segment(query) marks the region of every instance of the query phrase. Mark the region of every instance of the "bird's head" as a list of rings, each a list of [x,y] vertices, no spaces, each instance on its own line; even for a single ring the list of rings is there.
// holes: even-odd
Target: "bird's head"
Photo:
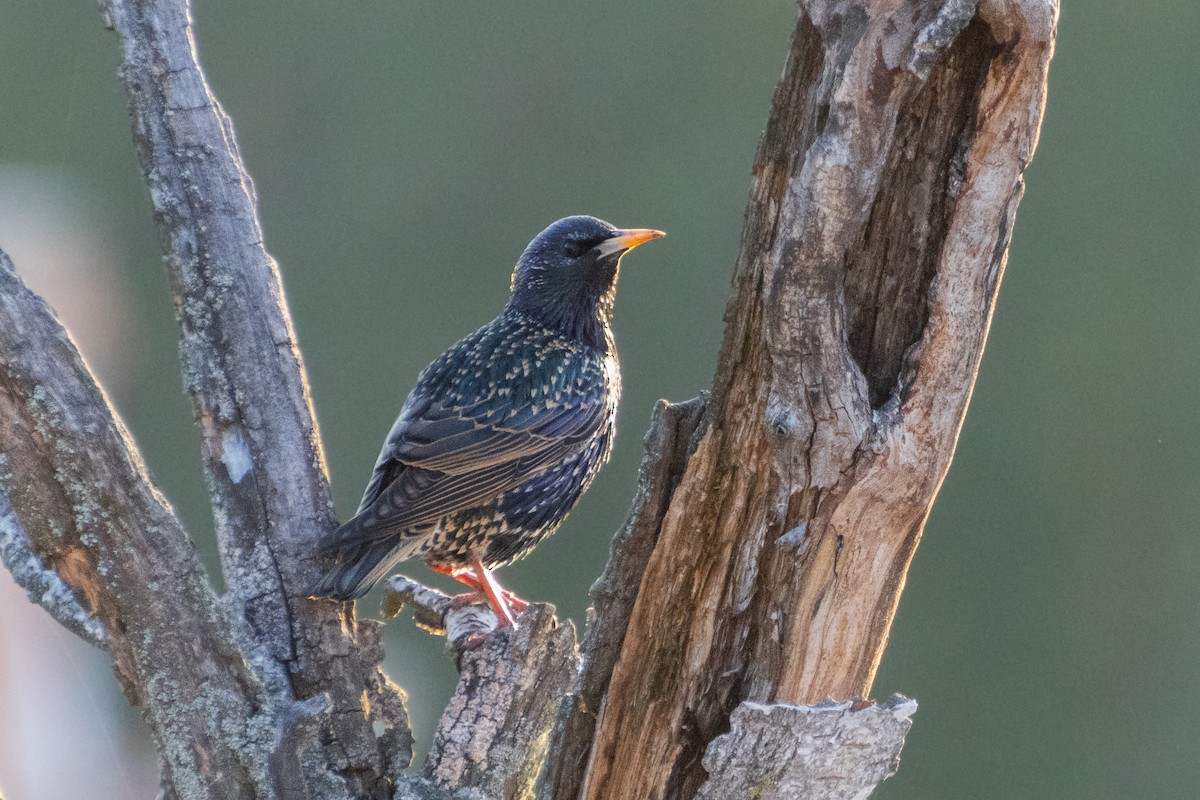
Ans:
[[[632,248],[666,234],[653,229],[619,229],[600,219],[579,215],[558,220],[535,237],[522,254],[513,273],[510,306],[572,337],[602,349],[608,346],[606,329],[611,317],[621,257]]]

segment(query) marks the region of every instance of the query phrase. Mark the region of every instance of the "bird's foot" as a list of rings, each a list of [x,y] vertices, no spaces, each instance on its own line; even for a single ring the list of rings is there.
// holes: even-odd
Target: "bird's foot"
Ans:
[[[506,627],[484,592],[472,591],[450,596],[421,585],[402,575],[395,575],[387,580],[388,591],[383,610],[385,617],[394,617],[406,606],[411,607],[418,627],[436,635],[444,634],[447,641],[456,652],[475,649],[487,641],[498,628]]]
[[[486,606],[496,620],[495,628],[517,627],[516,621],[506,605],[499,608],[491,602],[491,598],[483,591],[473,591],[452,596],[450,610],[460,611],[472,606]],[[520,601],[521,607],[517,609],[518,613],[527,608],[527,603]],[[511,601],[506,596],[505,601]]]
[[[490,606],[498,618],[498,627],[516,627],[515,619],[506,599],[507,592],[496,582],[491,573],[477,557],[472,562],[472,568],[480,591],[485,595]]]
[[[499,593],[510,610],[517,615],[521,614],[530,606],[529,602],[507,590],[502,589]],[[455,608],[461,608],[476,602],[489,603],[487,595],[481,588],[474,591],[453,596],[452,600],[459,600],[460,604]],[[463,581],[474,588],[474,584]],[[458,598],[466,598],[461,600]]]
[[[508,590],[502,590],[501,594],[511,610],[520,615],[528,608],[529,603]]]
[[[448,565],[429,563],[430,567],[437,572],[447,575],[475,590],[474,594],[483,597],[496,615],[499,627],[516,626],[514,611],[519,615],[528,608],[529,603],[501,587],[478,559],[471,562],[471,571],[467,572]]]

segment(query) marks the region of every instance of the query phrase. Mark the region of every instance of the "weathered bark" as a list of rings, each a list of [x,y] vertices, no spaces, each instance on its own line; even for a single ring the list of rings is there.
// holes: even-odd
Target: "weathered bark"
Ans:
[[[409,758],[410,733],[401,695],[377,670],[381,652],[372,627],[355,627],[352,606],[305,598],[318,572],[313,543],[335,524],[322,450],[301,357],[285,302],[278,267],[264,248],[252,183],[237,149],[230,121],[207,86],[196,57],[187,3],[174,0],[105,2],[106,19],[121,37],[124,60],[120,73],[128,92],[138,153],[151,194],[183,334],[179,347],[185,382],[203,438],[203,460],[213,508],[227,594],[250,628],[244,642],[250,665],[272,690],[301,699],[328,692],[333,706],[321,738],[333,760],[327,768],[344,776],[351,794],[379,794]],[[378,738],[372,727],[377,724],[391,733]]]
[[[658,534],[596,722],[587,768],[558,783],[558,797],[600,798],[688,798],[705,782],[704,749],[728,728],[731,711],[743,701],[802,703],[867,696],[925,518],[952,456],[985,339],[1027,163],[1037,140],[1057,13],[1053,0],[922,0],[803,1],[789,57],[758,154],[721,356],[700,441],[657,524]]]
[[[169,506],[151,484],[132,442],[70,340],[43,301],[24,288],[6,255],[0,252],[0,450],[3,454],[3,513],[0,523],[3,559],[19,583],[59,619],[107,651],[130,701],[142,708],[148,724],[164,750],[165,782],[196,797],[251,798],[267,752],[251,746],[240,753],[228,749],[220,727],[223,721],[252,741],[249,731],[263,698],[254,675],[234,656],[238,650],[191,545]],[[195,785],[206,767],[214,777],[208,786]]]
[[[401,693],[378,669],[382,656],[376,624],[355,625],[352,606],[306,600],[305,589],[316,576],[313,541],[335,524],[317,429],[276,265],[263,248],[252,187],[235,144],[231,125],[207,87],[197,61],[186,2],[113,0],[102,5],[107,21],[121,38],[124,61],[120,73],[128,91],[137,148],[151,193],[183,333],[180,348],[185,384],[195,404],[227,591],[216,599],[176,518],[149,482],[134,449],[66,337],[5,265],[4,416],[5,486],[11,513],[6,516],[4,557],[27,588],[38,592],[55,615],[108,649],[131,699],[144,710],[163,757],[165,793],[187,798],[298,796],[310,789],[330,798],[386,797],[411,757],[411,736]]]
[[[614,538],[607,568],[592,588],[588,623],[582,649],[585,656],[579,678],[573,691],[565,698],[552,741],[552,749],[537,793],[541,800],[576,797],[588,757],[597,716],[622,647],[644,569],[657,542],[660,522],[696,443],[694,437],[702,419],[707,398],[703,397],[673,405],[661,400],[656,407],[645,439],[643,460],[639,470],[638,488],[626,523]]]
[[[815,706],[763,705],[747,702],[738,707],[731,716],[731,731],[712,740],[702,762],[709,776],[696,795],[696,800],[790,800],[794,798],[820,798],[824,800],[854,800],[865,797],[878,784],[895,773],[899,763],[899,754],[917,704],[896,694],[885,703],[855,710],[849,702],[828,702]]]
[[[0,556],[26,590],[61,623],[109,653],[130,699],[142,709],[160,748],[165,798],[393,798],[401,800],[791,797],[860,797],[893,771],[914,703],[865,703],[927,511],[949,464],[984,344],[1026,166],[1036,142],[1057,15],[1056,0],[805,0],[758,155],[712,397],[656,409],[633,507],[597,585],[582,647],[546,606],[532,606],[516,630],[492,632],[495,616],[400,578],[392,579],[391,614],[401,602],[416,608],[418,624],[446,632],[462,675],[421,777],[404,777],[412,742],[401,693],[380,671],[379,622],[356,620],[352,607],[304,597],[318,568],[312,542],[335,523],[318,432],[277,266],[263,247],[252,187],[225,116],[199,70],[186,0],[102,0],[106,19],[121,37],[135,141],[152,198],[183,332],[179,353],[198,422],[227,591],[214,593],[177,518],[149,480],[132,443],[64,331],[0,258]]]

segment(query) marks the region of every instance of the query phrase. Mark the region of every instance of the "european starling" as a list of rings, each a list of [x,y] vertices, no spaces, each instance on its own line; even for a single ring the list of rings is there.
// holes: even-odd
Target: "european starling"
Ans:
[[[438,571],[456,578],[487,598],[502,626],[513,623],[509,600],[520,610],[525,604],[498,587],[489,571],[523,556],[559,526],[611,453],[621,384],[616,349],[610,325],[621,256],[629,250],[664,233],[648,229],[618,229],[592,216],[573,216],[559,220],[535,237],[518,260],[512,278],[510,299],[500,316],[450,348],[422,372],[388,435],[355,517],[328,536],[321,546],[338,560],[313,589],[312,594],[346,600],[362,596],[396,563],[418,557]]]

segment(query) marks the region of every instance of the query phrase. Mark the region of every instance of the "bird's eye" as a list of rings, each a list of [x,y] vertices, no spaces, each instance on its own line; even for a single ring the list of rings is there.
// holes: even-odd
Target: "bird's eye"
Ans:
[[[581,255],[589,249],[589,243],[581,240],[573,239],[568,239],[564,246],[564,251],[567,256],[571,258],[575,258]]]

